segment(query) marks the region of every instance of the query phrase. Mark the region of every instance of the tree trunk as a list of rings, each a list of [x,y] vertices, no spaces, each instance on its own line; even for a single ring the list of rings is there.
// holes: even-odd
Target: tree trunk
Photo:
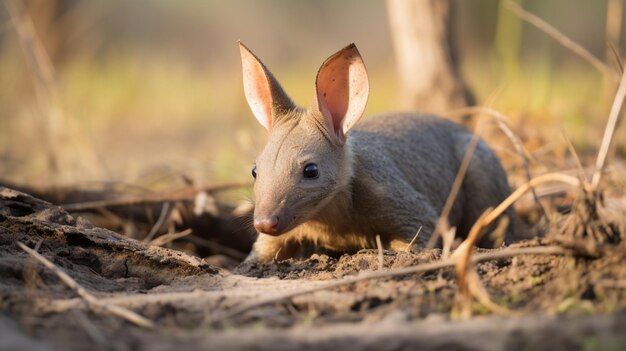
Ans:
[[[460,76],[455,43],[452,36],[454,4],[452,0],[387,0],[389,18],[395,49],[397,63],[403,90],[403,107],[425,112],[438,113],[444,113],[454,109],[473,104],[473,98],[472,94]]]

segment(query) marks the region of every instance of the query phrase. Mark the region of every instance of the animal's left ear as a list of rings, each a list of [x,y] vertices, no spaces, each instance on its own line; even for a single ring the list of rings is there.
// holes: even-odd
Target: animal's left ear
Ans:
[[[316,82],[317,101],[319,110],[325,117],[328,130],[337,137],[340,143],[345,142],[347,132],[353,127],[362,116],[367,102],[369,91],[369,83],[366,68],[355,44],[351,44],[331,56],[323,63],[318,72]]]

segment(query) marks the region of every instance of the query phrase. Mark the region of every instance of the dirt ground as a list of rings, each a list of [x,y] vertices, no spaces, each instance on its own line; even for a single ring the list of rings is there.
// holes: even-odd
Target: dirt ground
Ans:
[[[75,218],[59,207],[7,188],[0,188],[0,350],[166,350],[175,349],[303,350],[324,349],[351,350],[413,350],[418,349],[457,350],[624,350],[626,344],[626,244],[607,246],[599,258],[575,257],[571,255],[524,255],[488,260],[475,266],[479,276],[494,303],[509,310],[508,315],[493,313],[483,304],[474,302],[472,319],[460,319],[453,309],[457,287],[452,267],[417,274],[371,279],[325,288],[327,284],[379,269],[379,252],[372,250],[336,257],[316,255],[304,261],[290,260],[265,265],[245,264],[232,271],[212,266],[206,260],[178,251],[146,244],[93,225],[80,217]],[[49,269],[38,263],[18,245],[18,241],[38,251],[104,304],[119,306],[134,311],[155,324],[153,328],[141,327],[101,309],[89,307]],[[384,271],[434,262],[441,258],[441,249],[431,249],[418,252],[384,252]],[[512,245],[518,247],[548,245],[548,239],[531,239]],[[295,294],[316,287],[316,292]],[[500,250],[478,250],[486,253]]]

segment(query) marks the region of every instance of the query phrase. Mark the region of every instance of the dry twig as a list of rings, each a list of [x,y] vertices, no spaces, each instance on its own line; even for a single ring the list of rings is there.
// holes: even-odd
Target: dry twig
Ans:
[[[621,234],[625,231],[623,217],[618,214],[614,214],[604,208],[601,191],[593,191],[587,186],[585,186],[575,200],[572,206],[572,210],[568,216],[564,217],[556,231],[559,235],[554,235],[553,239],[557,240],[562,246],[567,247],[588,256],[597,257],[601,255],[602,251],[602,245],[609,243],[618,243],[621,239]]]
[[[420,226],[416,233],[412,239],[406,247],[404,251],[407,252],[409,252],[412,246],[415,242],[419,236],[420,233],[422,229],[422,228],[421,224]]]
[[[411,274],[430,272],[455,266],[456,256],[448,259],[402,268],[391,269],[384,271],[376,271],[362,272],[356,276],[351,276],[310,287],[279,293],[242,305],[237,306],[221,314],[211,316],[207,321],[208,323],[218,322],[256,308],[306,294],[335,288],[363,281],[391,277],[396,277]],[[208,298],[218,298],[222,295],[217,291],[202,291],[197,290],[190,292],[177,292],[125,295],[101,298],[101,302],[105,303],[136,308],[143,306],[155,304],[172,303],[183,300],[202,300]],[[559,246],[537,246],[533,247],[514,248],[510,247],[495,251],[476,254],[470,258],[471,265],[487,261],[504,259],[524,255],[568,255],[571,251]],[[79,306],[83,301],[75,299],[59,300],[51,305],[49,311],[62,312]]]
[[[146,237],[143,240],[143,242],[149,242],[151,241],[162,226],[166,219],[167,219],[170,212],[170,202],[164,202],[162,206],[161,211],[157,220]]]
[[[142,196],[135,196],[116,199],[104,200],[67,204],[61,206],[68,211],[74,211],[91,210],[106,207],[126,206],[159,203],[169,201],[190,200],[194,199],[197,193],[202,192],[216,192],[249,186],[251,182],[234,182],[214,185],[202,187],[187,187],[180,190],[154,194],[150,194]]]
[[[55,75],[53,63],[41,39],[36,30],[32,19],[28,12],[24,1],[10,0],[5,0],[4,3],[14,28],[28,66],[33,79],[36,97],[40,106],[40,114],[46,156],[51,175],[55,177],[62,176],[66,178],[72,176],[63,170],[70,169],[75,171],[80,168],[97,172],[102,172],[102,166],[95,154],[92,145],[85,138],[78,128],[76,121],[69,117],[64,109]]]
[[[381,240],[380,235],[376,235],[376,242],[378,250],[378,270],[381,271],[383,270],[384,266],[384,261],[383,248]]]
[[[478,230],[482,231],[501,215],[516,201],[524,194],[534,187],[540,184],[550,182],[560,182],[575,187],[580,186],[580,181],[575,177],[560,173],[549,173],[537,177],[524,184],[517,189],[485,217],[484,221],[477,221],[473,226],[470,232],[474,230]],[[478,226],[478,228],[473,228]]]
[[[470,260],[476,243],[481,237],[483,232],[482,228],[487,227],[483,224],[478,224],[484,221],[489,215],[492,209],[488,209],[479,217],[469,234],[467,238],[459,247],[454,256],[457,257],[455,268],[457,285],[458,289],[455,299],[456,308],[460,313],[461,318],[470,318],[472,313],[471,304],[472,298],[475,298],[486,307],[497,313],[509,316],[510,312],[508,309],[499,306],[492,301],[488,293],[481,282]],[[508,223],[506,216],[503,220]]]
[[[427,248],[431,248],[434,247],[438,239],[445,233],[449,233],[451,229],[448,220],[450,213],[455,202],[470,164],[479,141],[480,141],[481,124],[478,124],[466,149],[465,153],[445,202],[435,228],[434,232],[431,236],[427,244]]]
[[[624,227],[623,218],[613,217],[603,208],[603,198],[600,186],[610,147],[620,120],[621,112],[626,96],[626,72],[623,72],[610,112],[590,183],[583,183],[582,191],[575,201],[570,215],[565,218],[564,223],[559,230],[561,235],[554,238],[561,244],[592,256],[599,255],[600,246],[607,243],[619,243],[623,235]]]
[[[623,9],[624,8],[623,0],[609,0],[607,5],[605,38],[608,45],[607,52],[607,58],[611,53],[621,73],[624,71],[622,62],[616,46],[620,42],[620,38],[622,29]]]
[[[176,240],[187,236],[191,234],[192,234],[192,229],[187,229],[177,233],[172,233],[160,236],[151,241],[150,240],[150,245],[161,246]]]
[[[18,40],[23,52],[33,80],[37,99],[45,111],[49,111],[47,115],[42,116],[42,123],[45,127],[45,132],[43,140],[46,144],[46,157],[52,172],[57,173],[61,167],[58,153],[64,131],[64,117],[58,105],[59,99],[54,76],[54,68],[48,55],[36,32],[32,19],[21,7],[23,3],[13,0],[6,0],[4,3],[14,28],[15,28]]]
[[[210,241],[202,238],[195,235],[188,235],[184,239],[196,245],[204,247],[218,252],[239,260],[242,261],[248,256],[246,254],[238,250],[221,244],[214,241]]]
[[[537,16],[527,11],[511,0],[505,0],[505,5],[509,10],[517,15],[527,22],[531,24],[545,33],[563,46],[570,50],[599,70],[604,73],[616,82],[618,81],[619,77],[613,69],[612,69],[601,60],[592,54],[586,49]]]
[[[609,42],[610,51],[615,62],[617,66],[617,68],[620,74],[624,74],[624,63],[621,57],[620,56],[619,52],[615,45],[613,43]]]
[[[414,266],[383,271],[374,271],[362,272],[356,276],[352,276],[317,286],[283,293],[260,299],[231,309],[221,314],[213,316],[206,321],[209,323],[214,323],[222,321],[240,314],[255,308],[278,302],[298,296],[347,285],[363,281],[382,278],[402,276],[410,274],[430,272],[445,268],[453,267],[456,263],[456,257],[446,259]],[[542,246],[543,247],[507,248],[496,251],[478,254],[471,257],[471,262],[474,264],[486,261],[513,257],[528,254],[551,255],[565,255],[571,251],[558,246]]]
[[[66,273],[40,254],[27,246],[20,242],[16,244],[23,250],[56,274],[62,282],[77,293],[83,300],[94,312],[99,311],[103,311],[122,318],[136,325],[146,328],[153,328],[155,323],[131,311],[121,307],[104,303],[89,292]]]
[[[476,115],[483,114],[492,117],[498,127],[509,140],[515,149],[517,154],[522,160],[527,181],[532,180],[532,175],[530,171],[529,158],[530,153],[525,148],[521,140],[510,128],[507,123],[507,116],[498,111],[488,107],[475,106],[473,107],[462,108],[451,112],[447,116],[454,116],[472,114]],[[531,187],[531,192],[536,203],[539,207],[546,218],[548,218],[546,209],[544,207],[541,203],[535,189]]]
[[[566,133],[564,129],[561,129],[561,133],[566,142],[568,149],[570,153],[574,159],[579,173],[579,178],[580,178],[582,182],[588,182],[588,180],[585,174],[584,168],[580,159],[577,152],[576,151],[573,144],[570,139]]]
[[[592,189],[597,189],[601,180],[609,150],[611,144],[617,127],[619,123],[619,119],[626,94],[626,72],[623,73],[611,109],[598,155],[596,160],[595,169],[591,182]]]
[[[451,227],[447,229],[447,231],[440,234],[442,239],[442,258],[448,258],[452,250],[456,235],[456,227]]]

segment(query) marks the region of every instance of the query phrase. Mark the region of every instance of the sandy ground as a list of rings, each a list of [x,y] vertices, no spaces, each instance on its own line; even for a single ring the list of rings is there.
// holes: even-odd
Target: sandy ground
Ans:
[[[41,200],[0,187],[0,350],[167,350],[176,348],[195,349],[288,350],[330,349],[353,350],[457,349],[468,350],[620,350],[626,348],[626,247],[623,243],[606,248],[598,259],[584,258],[567,255],[523,255],[484,261],[475,268],[494,302],[510,311],[510,315],[497,315],[478,302],[472,305],[473,318],[460,320],[453,307],[457,289],[453,268],[446,268],[417,274],[371,279],[325,288],[328,284],[378,270],[378,252],[371,250],[338,257],[315,255],[305,261],[291,260],[262,265],[256,264],[241,265],[234,272],[211,266],[208,261],[177,251],[145,244],[93,225]],[[37,250],[104,304],[118,306],[135,312],[155,324],[153,328],[140,327],[101,308],[90,307],[51,270],[38,263],[18,245],[18,241]],[[442,256],[439,248],[417,252],[384,252],[384,270],[388,271],[437,261]],[[545,238],[519,242],[512,247],[546,246]],[[318,287],[317,292],[294,294]],[[479,250],[486,254],[499,250]]]

